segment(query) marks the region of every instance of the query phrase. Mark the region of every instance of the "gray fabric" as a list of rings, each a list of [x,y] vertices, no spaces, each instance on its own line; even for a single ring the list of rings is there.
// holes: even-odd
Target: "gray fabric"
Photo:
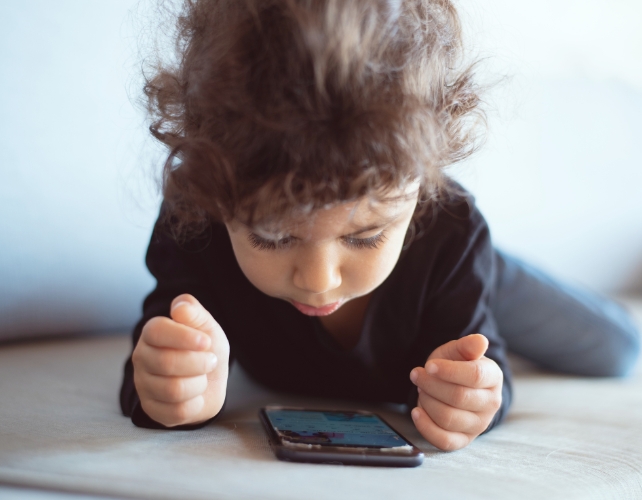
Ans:
[[[361,499],[426,497],[444,499],[642,499],[642,372],[640,365],[631,379],[590,379],[539,372],[513,361],[516,372],[514,405],[506,422],[465,449],[448,454],[437,451],[420,438],[409,420],[394,407],[358,406],[379,411],[426,453],[425,465],[415,470],[284,463],[274,459],[255,412],[263,404],[274,403],[333,408],[355,408],[349,404],[289,397],[263,391],[237,369],[233,370],[226,413],[218,422],[198,431],[174,432],[139,429],[119,413],[117,397],[122,364],[129,350],[129,339],[124,336],[44,341],[3,346],[0,353],[0,483],[93,495],[142,498],[273,499]],[[635,309],[642,325],[642,302]]]
[[[92,500],[105,500],[111,497],[96,496],[55,491],[40,490],[24,487],[4,486],[0,485],[0,499],[7,500]]]

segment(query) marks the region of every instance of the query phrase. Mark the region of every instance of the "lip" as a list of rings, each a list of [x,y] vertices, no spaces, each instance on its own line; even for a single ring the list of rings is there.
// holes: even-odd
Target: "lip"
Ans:
[[[344,301],[342,300],[319,307],[315,307],[292,300],[290,301],[294,307],[295,307],[302,313],[309,316],[325,316],[333,313],[340,308]]]

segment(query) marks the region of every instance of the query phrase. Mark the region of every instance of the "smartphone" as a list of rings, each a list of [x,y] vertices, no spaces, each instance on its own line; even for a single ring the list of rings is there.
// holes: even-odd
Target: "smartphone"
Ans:
[[[424,454],[376,414],[363,411],[335,411],[267,406],[259,411],[260,419],[268,434],[271,447],[278,459],[288,461],[336,464],[372,465],[402,467],[415,467],[423,462]]]

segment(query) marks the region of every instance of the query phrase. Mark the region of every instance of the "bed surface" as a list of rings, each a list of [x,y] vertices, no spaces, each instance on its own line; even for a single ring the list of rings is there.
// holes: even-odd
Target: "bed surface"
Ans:
[[[0,345],[0,498],[51,500],[79,493],[78,498],[108,497],[206,499],[366,499],[415,497],[419,494],[438,499],[642,499],[642,366],[628,379],[589,379],[542,372],[517,359],[511,359],[516,372],[514,404],[505,423],[463,450],[446,454],[431,447],[415,431],[411,422],[398,408],[301,399],[268,392],[250,381],[236,366],[232,372],[226,412],[217,423],[196,431],[161,431],[135,428],[120,412],[117,398],[123,362],[129,351],[129,338],[124,335],[35,341]],[[376,409],[427,454],[423,465],[415,469],[403,469],[286,463],[275,460],[257,417],[257,408],[272,403],[319,407]],[[627,301],[642,326],[642,301]]]

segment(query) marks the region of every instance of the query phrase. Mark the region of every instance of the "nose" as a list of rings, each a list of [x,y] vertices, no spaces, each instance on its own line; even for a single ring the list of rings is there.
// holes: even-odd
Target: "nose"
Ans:
[[[317,294],[328,292],[337,288],[341,285],[342,280],[341,276],[339,259],[329,246],[317,246],[315,247],[302,249],[297,256],[292,279],[294,286],[306,292]]]

